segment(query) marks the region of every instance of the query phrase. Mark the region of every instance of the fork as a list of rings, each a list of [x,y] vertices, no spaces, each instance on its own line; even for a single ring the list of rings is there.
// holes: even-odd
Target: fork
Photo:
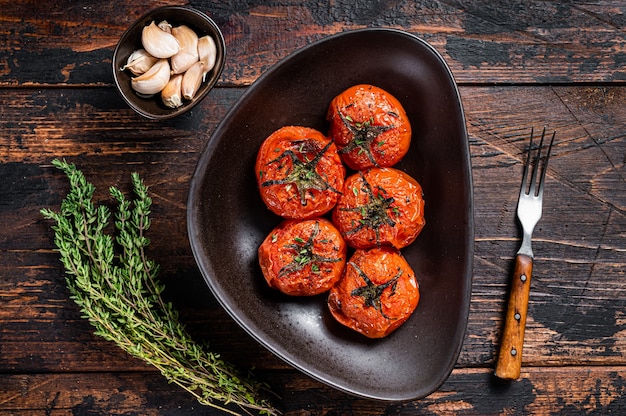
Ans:
[[[544,127],[534,160],[529,182],[528,177],[533,149],[533,129],[531,129],[530,143],[517,206],[517,216],[522,227],[523,235],[521,246],[516,255],[514,272],[508,304],[503,335],[495,371],[497,377],[508,380],[518,379],[521,371],[522,354],[532,271],[533,267],[533,253],[531,245],[532,233],[542,214],[542,204],[546,173],[549,157],[556,132],[553,133],[543,163],[540,175],[541,156],[546,131]],[[540,180],[537,185],[537,176]]]

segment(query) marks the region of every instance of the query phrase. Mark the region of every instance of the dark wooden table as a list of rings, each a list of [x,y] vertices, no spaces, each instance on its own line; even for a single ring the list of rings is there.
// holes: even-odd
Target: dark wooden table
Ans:
[[[218,23],[227,41],[227,64],[216,89],[189,114],[163,123],[143,119],[126,106],[114,88],[110,68],[113,49],[122,32],[145,11],[169,2],[1,0],[0,5],[0,335],[0,415],[150,415],[220,414],[200,405],[184,391],[168,383],[154,370],[95,335],[69,296],[49,226],[39,213],[44,206],[56,209],[67,191],[66,179],[50,165],[53,158],[65,158],[83,170],[105,198],[109,185],[127,186],[130,172],[138,171],[150,188],[154,202],[150,252],[160,263],[167,296],[175,304],[190,332],[241,369],[251,368],[282,397],[277,403],[288,415],[543,414],[626,414],[626,71],[626,7],[621,0],[583,2],[441,1],[193,1],[190,5],[207,13]],[[295,50],[335,33],[365,27],[391,27],[408,31],[430,42],[446,58],[459,85],[468,126],[474,184],[475,232],[473,291],[466,337],[455,370],[439,390],[424,399],[406,403],[380,403],[353,397],[328,387],[291,368],[256,343],[222,310],[204,283],[191,254],[185,220],[189,182],[201,150],[226,112],[264,71]],[[514,214],[524,151],[531,127],[558,130],[549,170],[543,217],[534,234],[536,258],[521,379],[501,384],[492,375],[501,333],[512,264],[520,236]]]

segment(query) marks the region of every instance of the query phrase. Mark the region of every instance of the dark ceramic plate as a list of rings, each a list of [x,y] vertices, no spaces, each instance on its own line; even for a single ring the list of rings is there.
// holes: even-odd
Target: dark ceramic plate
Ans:
[[[382,29],[364,29],[336,35],[302,49],[275,66],[254,83],[219,125],[201,156],[191,184],[188,205],[188,230],[195,258],[207,283],[220,303],[251,336],[279,357],[310,376],[346,392],[365,397],[393,401],[417,399],[432,393],[446,380],[455,365],[464,337],[470,301],[473,252],[473,211],[471,169],[464,115],[456,86],[448,67],[439,54],[424,41],[401,31]],[[404,170],[422,183],[426,202],[426,226],[416,242],[402,251],[419,279],[422,299],[412,317],[394,333],[384,339],[370,340],[336,323],[326,308],[326,297],[300,298],[283,296],[267,287],[258,266],[257,248],[265,237],[281,220],[266,209],[257,191],[254,172],[255,157],[262,142],[270,133],[285,125],[303,125],[326,131],[325,113],[331,99],[346,88],[359,83],[370,83],[387,90],[402,102],[412,123],[414,134],[409,152],[397,168]]]

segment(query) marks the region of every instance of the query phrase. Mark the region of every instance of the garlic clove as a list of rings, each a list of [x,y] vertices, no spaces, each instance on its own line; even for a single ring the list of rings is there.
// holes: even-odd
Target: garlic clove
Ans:
[[[191,65],[198,61],[198,37],[196,33],[187,26],[182,25],[172,28],[172,34],[178,41],[180,48],[178,53],[171,57],[171,65],[173,73],[177,74],[185,72]]]
[[[203,64],[201,61],[198,61],[190,67],[183,75],[182,83],[181,87],[182,93],[184,98],[190,100],[194,97],[198,89],[202,82],[204,73]]]
[[[157,26],[162,30],[168,33],[172,33],[172,26],[170,23],[165,20],[162,20]]]
[[[183,74],[176,74],[171,77],[169,81],[165,87],[161,92],[161,97],[162,101],[167,107],[172,108],[177,108],[183,105],[181,88],[182,84]]]
[[[152,67],[158,60],[158,59],[149,54],[145,49],[138,49],[132,53],[129,57],[125,66],[119,69],[123,71],[127,69],[133,74],[136,75],[140,75],[144,73]]]
[[[178,40],[181,50],[185,51],[189,53],[198,54],[197,49],[198,37],[196,33],[186,25],[183,25],[172,28],[172,35]]]
[[[190,54],[185,52],[179,52],[171,58],[171,66],[173,74],[181,74],[188,70],[194,63],[198,62],[198,58],[197,55]]]
[[[208,35],[206,35],[198,39],[198,50],[199,60],[203,62],[204,68],[204,75],[210,71],[214,66],[216,61],[217,53],[217,49],[216,44],[213,38]]]
[[[159,28],[154,21],[149,25],[144,27],[142,31],[142,42],[144,49],[154,57],[162,59],[169,58],[175,55],[180,49],[178,42],[173,35]]]
[[[147,71],[143,74],[137,77],[131,79],[131,87],[137,92],[141,94],[155,94],[163,90],[167,84],[170,78],[170,67],[167,59],[161,59]]]

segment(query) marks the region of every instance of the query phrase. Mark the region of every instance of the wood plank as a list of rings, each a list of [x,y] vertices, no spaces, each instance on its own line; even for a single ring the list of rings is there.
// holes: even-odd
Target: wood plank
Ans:
[[[347,395],[294,371],[264,372],[257,377],[267,380],[279,397],[274,403],[288,416],[331,414],[350,414],[355,416],[432,414],[437,415],[458,414],[473,415],[520,414],[623,414],[626,410],[625,378],[626,367],[569,367],[565,368],[525,368],[519,381],[507,383],[496,380],[488,369],[456,369],[439,390],[424,399],[403,403],[382,403]],[[0,415],[38,415],[44,413],[52,416],[76,414],[100,414],[117,415],[134,414],[141,410],[141,415],[224,415],[206,406],[198,405],[193,398],[177,386],[167,384],[159,374],[154,372],[123,373],[101,373],[15,374],[0,378]]]
[[[436,1],[423,3],[406,0],[345,6],[344,3],[285,0],[269,4],[251,3],[246,6],[215,1],[191,1],[190,5],[210,15],[223,31],[227,49],[227,62],[220,83],[231,85],[248,85],[271,66],[294,51],[315,41],[340,32],[369,27],[387,27],[408,31],[429,42],[443,55],[460,84],[495,83],[557,83],[590,82],[621,83],[626,80],[626,34],[623,30],[626,6],[619,0],[584,3],[529,1],[522,6],[503,0],[486,2]],[[0,6],[0,81],[0,86],[112,85],[111,60],[115,45],[125,29],[142,14],[155,6],[148,2],[113,2],[92,7],[79,5],[67,0],[47,4],[38,2],[12,2],[4,0]]]

